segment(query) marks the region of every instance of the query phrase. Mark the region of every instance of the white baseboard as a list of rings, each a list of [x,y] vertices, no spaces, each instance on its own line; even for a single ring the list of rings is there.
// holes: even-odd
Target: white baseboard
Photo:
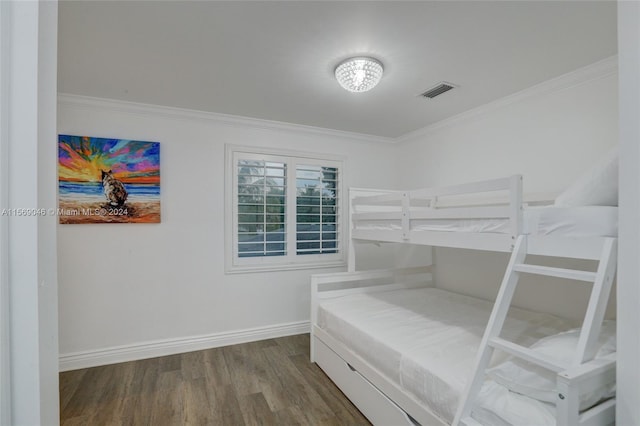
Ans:
[[[59,371],[66,371],[162,356],[207,349],[242,343],[306,333],[310,332],[310,321],[305,321],[219,333],[182,338],[159,340],[120,346],[63,354],[59,355]]]

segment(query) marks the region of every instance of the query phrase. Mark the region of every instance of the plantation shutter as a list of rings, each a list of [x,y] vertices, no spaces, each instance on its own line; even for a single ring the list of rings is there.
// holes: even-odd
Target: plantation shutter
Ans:
[[[334,253],[338,253],[338,169],[334,167],[325,167],[314,165],[298,165],[296,169],[296,254],[300,255]]]
[[[238,160],[237,167],[238,184],[237,188],[238,210],[237,216],[238,242],[238,257],[279,256],[286,256],[286,204],[287,170],[286,163],[249,160]]]
[[[227,169],[231,176],[227,202],[230,202],[225,218],[227,229],[226,240],[231,262],[227,262],[228,271],[251,271],[275,269],[292,269],[331,265],[342,266],[345,260],[345,254],[342,249],[341,211],[343,203],[339,201],[342,195],[342,161],[333,159],[289,155],[267,152],[237,151],[230,152]]]

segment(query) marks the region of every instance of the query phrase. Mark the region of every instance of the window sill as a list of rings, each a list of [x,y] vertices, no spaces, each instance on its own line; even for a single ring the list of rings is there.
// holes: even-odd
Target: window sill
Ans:
[[[224,274],[241,274],[263,272],[274,272],[298,270],[334,268],[347,268],[347,263],[343,259],[338,261],[335,261],[319,263],[318,262],[310,263],[275,264],[267,265],[239,265],[227,266]]]

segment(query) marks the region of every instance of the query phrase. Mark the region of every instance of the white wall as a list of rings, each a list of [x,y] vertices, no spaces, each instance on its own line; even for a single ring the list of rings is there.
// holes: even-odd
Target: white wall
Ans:
[[[188,339],[195,336],[210,336],[207,344],[228,342],[225,338],[237,331],[272,326],[300,332],[308,329],[310,289],[310,275],[324,270],[305,270],[224,275],[224,145],[233,144],[333,154],[345,157],[346,185],[391,188],[394,180],[393,145],[336,132],[307,130],[301,127],[260,125],[230,118],[220,121],[207,114],[192,114],[164,108],[147,108],[119,103],[62,96],[59,104],[58,133],[157,141],[161,143],[162,224],[58,225],[60,340],[60,350],[63,369],[189,349]]]
[[[640,226],[638,220],[640,216],[640,124],[640,114],[640,2],[619,1],[618,6],[618,32],[620,63],[620,148],[621,155],[620,172],[620,226],[618,283],[619,281],[618,304],[617,402],[616,411],[617,425],[640,425],[640,366],[638,362],[640,355],[640,289],[638,284],[640,280]]]
[[[3,329],[2,399],[0,423],[18,425],[54,425],[59,423],[58,372],[57,286],[56,277],[56,229],[54,216],[20,216],[9,213],[3,220],[2,239],[2,270],[3,297],[8,295],[8,305],[3,299],[3,309],[8,308],[2,319],[9,322],[8,336]],[[46,209],[55,205],[56,157],[56,126],[57,2],[9,2],[2,4],[2,80],[4,96],[1,105],[2,130],[0,142],[2,181],[0,203],[6,209]],[[10,372],[9,378],[5,375],[8,364]],[[7,380],[10,392],[6,394]]]
[[[402,187],[412,188],[427,185],[446,185],[518,174],[524,175],[524,192],[560,192],[587,168],[617,143],[617,78],[616,57],[530,89],[426,129],[415,136],[405,137],[400,147],[399,158],[402,173],[399,182]]]
[[[0,216],[0,424],[9,424],[11,420],[11,391],[10,336],[10,287],[8,269],[9,262],[8,243],[8,216]],[[9,71],[10,46],[9,42],[10,34],[10,4],[6,2],[0,2],[0,208],[8,207],[8,183],[9,115],[10,105],[8,95],[10,86]]]
[[[524,193],[558,193],[586,170],[617,143],[617,58],[612,58],[529,89],[405,137],[399,147],[398,160],[400,172],[399,183],[403,188],[447,185],[518,174],[524,175]],[[494,299],[508,260],[507,254],[445,249],[437,249],[435,255],[436,279],[441,287],[490,299]],[[554,286],[552,281],[538,285],[536,280],[523,279],[515,300],[516,305],[542,310],[570,317],[581,317],[588,295],[583,285]]]
[[[38,217],[38,299],[39,347],[41,407],[41,424],[53,425],[59,422],[58,309],[57,260],[57,219],[51,215]],[[38,70],[38,158],[36,169],[38,182],[38,205],[42,208],[56,206],[57,196],[57,86],[57,45],[58,23],[58,5],[56,1],[39,1],[40,15],[38,38],[39,47]]]

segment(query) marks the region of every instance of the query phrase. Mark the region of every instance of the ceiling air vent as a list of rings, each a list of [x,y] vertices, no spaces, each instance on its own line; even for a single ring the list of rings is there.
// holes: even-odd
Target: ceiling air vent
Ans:
[[[445,82],[441,82],[435,86],[420,95],[421,96],[427,98],[432,99],[458,86],[456,86],[450,83]]]

